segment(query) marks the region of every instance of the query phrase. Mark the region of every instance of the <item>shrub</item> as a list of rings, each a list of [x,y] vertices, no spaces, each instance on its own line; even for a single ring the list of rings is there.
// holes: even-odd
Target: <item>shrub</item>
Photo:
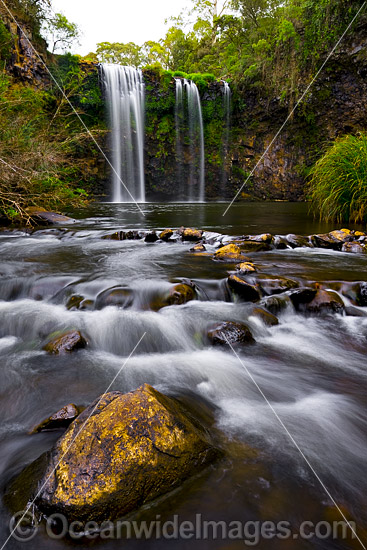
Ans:
[[[311,209],[319,214],[322,219],[343,222],[367,222],[367,134],[360,133],[356,136],[348,135],[338,139],[327,149],[325,153],[317,162],[311,171],[310,190]]]

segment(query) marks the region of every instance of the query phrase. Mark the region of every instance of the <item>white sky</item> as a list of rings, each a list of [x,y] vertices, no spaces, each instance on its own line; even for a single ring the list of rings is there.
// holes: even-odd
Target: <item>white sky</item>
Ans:
[[[164,20],[171,16],[177,16],[183,7],[191,6],[190,0],[51,0],[55,12],[61,12],[72,22],[76,23],[82,32],[82,36],[80,40],[80,46],[73,46],[73,53],[84,55],[96,49],[96,43],[105,41],[126,43],[132,41],[141,46],[145,41],[152,40],[157,41],[165,35],[170,26],[164,24]]]

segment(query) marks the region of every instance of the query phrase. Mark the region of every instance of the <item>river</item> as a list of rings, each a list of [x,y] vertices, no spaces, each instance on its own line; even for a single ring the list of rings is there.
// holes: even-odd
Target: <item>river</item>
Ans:
[[[180,521],[197,521],[197,514],[207,521],[289,521],[295,531],[306,520],[316,523],[343,519],[248,374],[252,375],[313,468],[348,519],[356,522],[359,536],[366,542],[367,372],[367,317],[342,316],[306,317],[287,308],[280,315],[280,325],[270,328],[249,315],[249,304],[229,301],[223,289],[231,265],[214,263],[208,255],[190,253],[191,243],[146,243],[142,240],[109,241],[101,238],[117,230],[195,227],[227,235],[296,233],[306,235],[328,231],[336,227],[313,220],[304,204],[265,203],[257,204],[235,204],[224,217],[225,204],[142,204],[144,217],[134,205],[98,204],[82,212],[70,212],[78,221],[60,228],[42,229],[33,232],[3,231],[0,235],[0,351],[1,373],[0,412],[0,472],[2,488],[26,465],[52,446],[61,432],[47,432],[29,436],[30,429],[68,403],[87,405],[103,393],[145,331],[144,339],[111,388],[125,393],[147,382],[166,394],[190,398],[193,407],[203,401],[213,409],[215,428],[221,435],[225,456],[199,476],[186,482],[180,489],[137,512],[134,519],[169,521],[177,514]],[[300,248],[252,253],[252,258],[263,274],[288,276],[300,282],[327,282],[334,289],[337,282],[367,281],[367,256],[319,249]],[[243,540],[168,539],[163,538],[144,540],[97,540],[90,543],[93,547],[109,550],[120,548],[179,549],[187,548],[233,550],[245,547]],[[241,362],[230,349],[210,347],[201,335],[216,322],[225,320],[246,321],[255,335],[256,345],[239,350]],[[55,331],[78,327],[91,343],[88,348],[69,355],[51,356],[41,350],[45,339]],[[261,549],[333,549],[362,548],[357,540],[275,538],[258,542]],[[186,278],[195,282],[201,299],[153,312],[148,305],[172,285]],[[89,546],[66,539],[52,541],[41,528],[35,538],[28,543],[9,540],[8,549],[52,550]],[[103,292],[114,287],[128,290],[133,297],[125,308],[105,305]],[[8,538],[10,512],[0,504],[0,546]],[[72,295],[85,299],[85,309],[66,309]]]

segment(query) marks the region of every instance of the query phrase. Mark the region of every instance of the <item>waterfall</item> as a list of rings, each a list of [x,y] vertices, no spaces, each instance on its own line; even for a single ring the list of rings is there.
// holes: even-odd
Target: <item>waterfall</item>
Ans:
[[[187,185],[183,193],[185,200],[204,202],[205,198],[205,163],[204,132],[201,105],[200,97],[198,89],[194,82],[177,78],[176,81],[176,151],[178,167],[178,177],[179,181],[184,181],[182,173],[183,148],[182,144],[185,140],[184,131],[188,130],[189,146],[190,157],[189,172],[187,180]]]
[[[222,80],[223,84],[223,125],[224,123],[223,132],[223,149],[222,156],[223,154],[222,165],[223,166],[222,173],[222,196],[224,199],[225,194],[227,179],[226,161],[228,156],[229,150],[229,143],[231,120],[231,91],[230,87],[228,83]]]
[[[182,139],[181,134],[183,130],[184,114],[183,89],[182,79],[176,79],[176,92],[175,115],[176,141],[176,157],[177,175],[178,191],[177,196],[179,201],[185,200],[185,192],[183,178],[183,164],[184,160],[183,155]]]
[[[131,67],[109,64],[101,64],[101,70],[106,96],[111,132],[110,136],[111,162],[113,167],[112,174],[112,201],[117,203],[134,201],[145,202],[144,159],[144,85],[141,71]]]

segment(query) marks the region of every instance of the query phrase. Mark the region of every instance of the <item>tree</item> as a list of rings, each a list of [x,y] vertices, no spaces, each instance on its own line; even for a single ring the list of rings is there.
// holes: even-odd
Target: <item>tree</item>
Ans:
[[[106,63],[114,63],[122,65],[133,66],[137,68],[141,66],[143,59],[143,53],[141,47],[132,42],[126,43],[120,43],[116,42],[112,43],[108,42],[97,43],[97,49],[96,51],[99,61]]]
[[[52,39],[52,53],[59,49],[62,51],[66,51],[73,43],[77,42],[80,35],[79,29],[76,24],[71,22],[61,13],[56,13],[46,21],[45,26],[47,35]]]

